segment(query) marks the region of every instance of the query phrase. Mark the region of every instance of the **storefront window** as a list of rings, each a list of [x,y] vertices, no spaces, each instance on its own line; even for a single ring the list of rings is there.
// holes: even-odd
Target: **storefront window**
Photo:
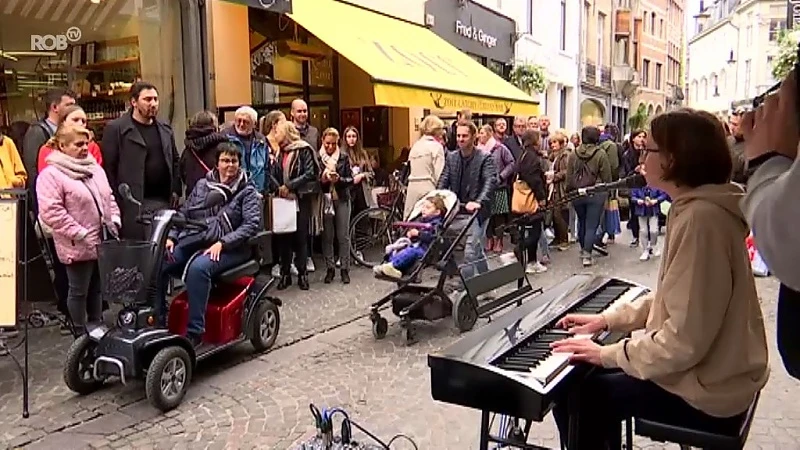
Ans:
[[[182,133],[186,117],[183,83],[182,43],[179,2],[171,0],[76,0],[55,2],[50,0],[7,0],[0,11],[0,126],[6,129],[15,123],[27,123],[42,117],[45,108],[41,101],[44,93],[52,87],[68,87],[78,95],[77,101],[87,112],[91,126],[99,136],[107,122],[122,115],[129,104],[129,86],[139,78],[156,84],[160,92],[160,118],[180,128],[175,134]]]

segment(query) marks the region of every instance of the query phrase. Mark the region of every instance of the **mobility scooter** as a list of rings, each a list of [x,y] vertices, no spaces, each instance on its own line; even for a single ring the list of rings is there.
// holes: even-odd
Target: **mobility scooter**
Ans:
[[[156,288],[168,235],[172,228],[202,230],[207,227],[203,221],[193,220],[174,210],[163,210],[139,215],[139,222],[153,227],[149,241],[110,240],[102,243],[99,249],[99,264],[103,299],[123,306],[113,327],[100,323],[87,325],[87,332],[76,339],[69,350],[64,369],[64,378],[68,387],[77,394],[86,395],[100,388],[108,377],[117,376],[124,385],[132,379],[144,379],[147,398],[154,407],[162,411],[168,411],[178,406],[184,398],[197,362],[246,340],[251,342],[256,351],[263,351],[274,345],[280,326],[279,299],[266,295],[275,279],[261,274],[262,256],[259,251],[269,240],[269,232],[263,231],[247,243],[254,251],[251,259],[216,276],[211,289],[206,311],[206,329],[200,345],[196,347],[185,337],[188,315],[187,292],[180,293],[170,304],[167,328],[160,326],[156,309]],[[206,199],[204,207],[218,205],[226,200],[223,194],[212,191]],[[132,197],[129,186],[122,184],[119,191],[126,200],[141,207],[141,202]]]

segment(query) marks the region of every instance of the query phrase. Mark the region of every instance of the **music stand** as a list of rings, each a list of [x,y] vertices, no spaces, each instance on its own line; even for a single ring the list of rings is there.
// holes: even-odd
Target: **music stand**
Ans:
[[[2,234],[11,235],[11,229],[15,238],[14,246],[0,246],[0,298],[15,298],[11,305],[0,303],[0,327],[17,327],[19,323],[19,313],[23,299],[27,300],[28,281],[27,250],[28,227],[23,227],[21,237],[19,232],[20,214],[27,220],[29,208],[29,193],[23,189],[0,189],[0,233],[4,228],[10,232]],[[17,342],[11,344],[7,338],[0,337],[0,357],[9,357],[17,367],[22,378],[23,384],[22,415],[26,420],[29,416],[29,360],[28,321],[25,315],[21,339]],[[24,361],[21,363],[12,352],[22,346]]]

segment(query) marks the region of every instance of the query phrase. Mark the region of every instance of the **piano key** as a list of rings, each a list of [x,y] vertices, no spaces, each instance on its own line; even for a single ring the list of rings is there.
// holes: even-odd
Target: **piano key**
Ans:
[[[572,353],[555,353],[543,361],[535,368],[531,369],[530,374],[534,379],[545,385],[547,385],[560,374],[560,372],[570,366],[569,359]]]

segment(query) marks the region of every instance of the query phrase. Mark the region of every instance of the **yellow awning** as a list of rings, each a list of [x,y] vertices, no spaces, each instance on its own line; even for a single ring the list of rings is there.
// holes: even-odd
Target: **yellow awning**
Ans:
[[[479,113],[508,115],[538,115],[538,103],[525,93],[504,80],[426,28],[333,0],[295,0],[290,17],[344,57],[371,76],[374,87],[375,104],[399,107],[417,107],[455,111],[464,107]],[[339,81],[346,87],[348,80],[343,79]]]

